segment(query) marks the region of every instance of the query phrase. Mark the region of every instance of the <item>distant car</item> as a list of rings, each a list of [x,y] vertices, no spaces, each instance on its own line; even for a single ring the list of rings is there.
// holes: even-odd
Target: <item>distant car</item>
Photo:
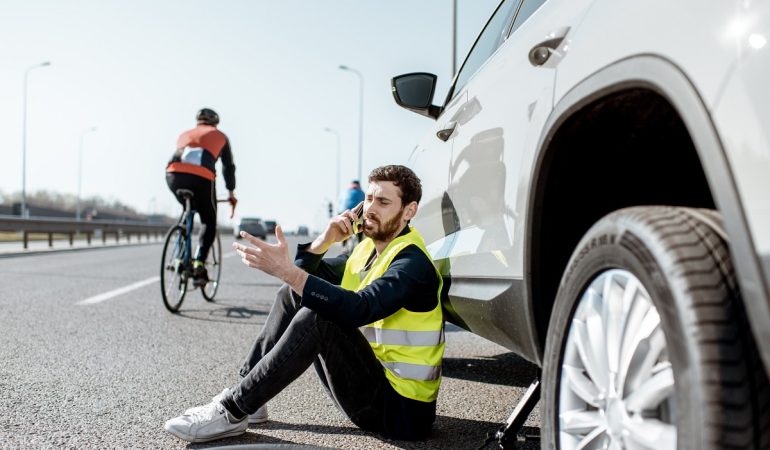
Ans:
[[[296,233],[298,237],[299,236],[308,236],[309,234],[309,230],[307,226],[299,226]]]
[[[266,220],[265,223],[266,232],[269,234],[274,234],[277,223],[275,220]]]
[[[264,240],[267,238],[267,231],[265,225],[260,218],[249,217],[245,217],[240,219],[237,225],[232,228],[236,239],[241,239],[240,231],[245,231],[254,236]]]

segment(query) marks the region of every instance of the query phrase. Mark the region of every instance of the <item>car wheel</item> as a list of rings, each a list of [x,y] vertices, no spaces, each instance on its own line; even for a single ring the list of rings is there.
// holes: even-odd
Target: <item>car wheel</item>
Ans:
[[[609,214],[588,231],[571,257],[558,291],[550,323],[543,365],[544,441],[550,448],[567,449],[597,448],[674,450],[689,449],[767,448],[769,417],[767,380],[750,335],[719,215],[712,211],[665,207],[633,207]]]

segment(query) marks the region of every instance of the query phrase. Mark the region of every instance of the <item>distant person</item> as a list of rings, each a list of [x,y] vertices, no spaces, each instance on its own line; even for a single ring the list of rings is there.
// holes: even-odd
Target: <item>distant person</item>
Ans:
[[[216,112],[208,108],[203,108],[196,114],[197,126],[181,134],[177,141],[177,149],[166,167],[166,178],[169,189],[176,195],[177,189],[187,189],[193,192],[192,207],[198,212],[202,224],[199,236],[199,244],[193,262],[193,281],[195,285],[205,285],[208,280],[208,275],[204,264],[211,246],[216,236],[217,219],[216,172],[215,163],[220,158],[222,162],[222,170],[226,187],[229,192],[228,200],[233,208],[237,202],[234,192],[236,181],[232,150],[227,136],[217,128],[220,118]],[[184,197],[176,196],[178,201],[184,206]]]
[[[241,381],[212,398],[209,404],[188,409],[183,415],[167,421],[164,428],[170,433],[188,442],[202,442],[243,434],[250,423],[267,421],[267,403],[313,365],[327,393],[340,411],[362,429],[383,434],[387,438],[409,440],[425,439],[429,436],[436,414],[436,400],[441,380],[441,363],[445,344],[440,297],[442,282],[421,236],[409,223],[416,213],[422,193],[420,179],[405,166],[383,166],[371,172],[363,212],[365,238],[350,255],[323,258],[329,247],[352,234],[351,221],[358,218],[350,211],[332,218],[325,229],[312,243],[299,245],[294,265],[289,258],[289,251],[280,226],[276,228],[277,244],[270,244],[243,233],[252,246],[233,244],[243,263],[280,279],[286,283],[280,288],[266,321],[240,371]]]
[[[360,202],[364,201],[365,195],[361,188],[359,180],[353,180],[350,184],[345,194],[344,199],[342,203],[342,209],[340,213],[344,212],[346,210],[353,210]]]
[[[363,201],[364,201],[365,195],[361,188],[359,180],[353,180],[350,184],[344,196],[342,204],[342,209],[338,212],[342,213],[347,210],[351,211]],[[343,249],[349,251],[357,243],[361,241],[362,237],[362,233],[360,232],[355,235],[355,243],[351,239],[347,239],[342,242]]]

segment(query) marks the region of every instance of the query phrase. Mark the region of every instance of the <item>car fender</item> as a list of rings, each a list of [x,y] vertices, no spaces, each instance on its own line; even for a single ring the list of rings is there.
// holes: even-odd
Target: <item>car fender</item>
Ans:
[[[570,89],[556,104],[547,121],[537,147],[539,151],[534,162],[527,205],[524,264],[527,274],[533,273],[537,256],[533,236],[539,228],[538,206],[542,200],[544,180],[549,164],[548,145],[563,123],[574,113],[595,100],[618,91],[638,87],[655,90],[670,102],[679,114],[691,136],[716,204],[722,215],[731,246],[730,250],[737,270],[741,291],[754,334],[766,367],[770,369],[770,309],[767,302],[769,292],[751,236],[741,200],[725,151],[709,111],[694,85],[682,70],[669,60],[656,55],[639,55],[618,61],[599,70]],[[539,304],[552,304],[548,299],[535,299],[532,277],[528,275],[525,279],[526,296],[534,308]]]

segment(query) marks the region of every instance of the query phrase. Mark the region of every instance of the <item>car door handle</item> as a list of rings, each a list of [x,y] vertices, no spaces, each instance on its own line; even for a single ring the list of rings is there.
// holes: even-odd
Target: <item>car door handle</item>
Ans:
[[[566,27],[553,32],[548,35],[547,39],[535,45],[530,51],[528,57],[531,64],[536,67],[539,67],[543,65],[550,59],[551,55],[555,53],[556,49],[560,46],[570,28]]]
[[[457,123],[456,121],[452,121],[447,123],[445,128],[439,130],[436,134],[439,139],[446,142],[456,129]]]

